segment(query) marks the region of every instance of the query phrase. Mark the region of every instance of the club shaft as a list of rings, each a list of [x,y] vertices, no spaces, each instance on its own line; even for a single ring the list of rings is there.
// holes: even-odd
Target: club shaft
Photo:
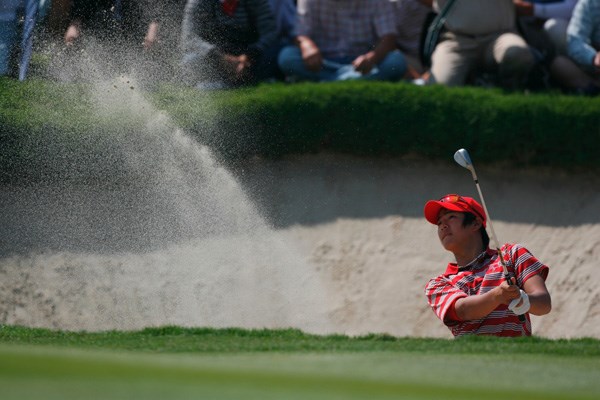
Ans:
[[[501,264],[503,268],[503,272],[509,284],[512,284],[509,279],[509,273],[506,265],[503,258],[500,250],[500,246],[495,232],[491,218],[486,205],[485,201],[474,167],[471,165],[469,169],[471,170],[474,182],[475,182],[482,205],[484,209],[485,214],[487,218],[487,225],[490,229],[491,238],[493,246],[495,247],[499,255]]]
[[[502,266],[505,279],[509,285],[512,285],[513,283],[507,267],[502,254],[497,237],[494,230],[492,221],[489,214],[481,188],[479,184],[477,176],[474,168],[471,164],[469,169],[470,169],[472,173],[473,179],[476,185],[481,202],[484,209],[485,214],[487,218],[487,225],[490,229],[491,238],[498,254],[499,259]],[[522,322],[526,321],[524,315],[518,315],[518,319]]]

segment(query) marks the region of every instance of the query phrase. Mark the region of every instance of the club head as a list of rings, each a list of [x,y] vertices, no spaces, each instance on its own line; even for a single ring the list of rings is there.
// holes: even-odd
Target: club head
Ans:
[[[454,153],[454,158],[457,163],[463,167],[468,169],[472,166],[472,162],[468,153],[466,149],[462,148],[458,150]]]

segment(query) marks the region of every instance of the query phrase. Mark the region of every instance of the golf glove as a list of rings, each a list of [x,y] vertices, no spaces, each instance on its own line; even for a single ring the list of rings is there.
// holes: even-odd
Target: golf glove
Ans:
[[[516,315],[520,315],[524,314],[529,311],[530,307],[530,303],[529,298],[526,292],[520,289],[520,297],[512,300],[508,307],[508,309],[515,313]],[[519,306],[516,305],[522,302]]]

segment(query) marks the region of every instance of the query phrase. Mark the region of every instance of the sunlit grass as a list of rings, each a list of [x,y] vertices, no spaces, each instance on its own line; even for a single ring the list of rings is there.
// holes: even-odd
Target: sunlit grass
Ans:
[[[600,393],[600,346],[596,339],[550,340],[537,338],[507,339],[474,337],[457,340],[410,338],[397,338],[386,335],[369,335],[358,337],[309,335],[297,330],[198,329],[174,327],[153,328],[132,332],[70,332],[5,326],[0,329],[0,383],[4,399],[42,398],[46,399],[105,398],[181,399],[186,398],[229,399],[486,399],[593,399]]]

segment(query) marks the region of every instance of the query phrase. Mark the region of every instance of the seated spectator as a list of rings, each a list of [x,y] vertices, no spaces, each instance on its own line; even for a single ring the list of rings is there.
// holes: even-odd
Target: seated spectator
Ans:
[[[232,87],[255,83],[263,79],[267,69],[265,54],[276,42],[276,29],[275,20],[268,0],[188,0],[185,9],[182,30],[183,59],[182,64],[185,80],[199,88],[207,89]]]
[[[2,0],[0,3],[0,76],[5,75],[9,75],[11,69],[10,64],[11,58],[18,42],[19,32],[18,23],[18,19],[23,12],[25,4],[25,0]]]
[[[600,82],[600,0],[579,0],[574,10],[573,15],[568,25],[567,36],[568,54],[588,75],[594,82],[597,88]]]
[[[269,69],[265,74],[270,78],[274,78],[280,80],[284,79],[283,73],[279,70],[277,59],[280,52],[283,48],[294,43],[294,38],[297,12],[294,0],[268,0],[274,15],[276,24],[277,40],[275,45],[271,49],[267,51],[265,56],[269,60],[267,64]]]
[[[539,22],[552,43],[559,54],[566,54],[566,30],[574,8],[578,0],[513,0],[520,16],[525,16],[532,17],[530,23]]]
[[[511,89],[521,88],[525,83],[529,72],[534,64],[534,58],[530,49],[525,41],[517,32],[515,8],[512,0],[490,0],[464,1],[459,0],[454,2],[445,22],[445,29],[432,55],[431,75],[428,83],[437,83],[450,86],[465,85],[472,74],[481,72],[492,73],[500,86]],[[448,0],[434,0],[434,8],[438,13]]]
[[[408,67],[409,78],[414,79],[419,78],[427,70],[421,61],[421,46],[426,27],[425,25],[429,15],[432,13],[431,0],[390,0],[394,6],[396,18],[396,25],[398,33],[396,44],[405,57]]]
[[[286,76],[296,79],[319,81],[330,81],[350,79],[364,79],[397,80],[402,78],[406,70],[406,63],[402,54],[396,47],[396,38],[397,34],[393,7],[389,0],[349,0],[342,3],[334,0],[299,0],[295,44],[284,48],[279,55],[279,66]]]
[[[537,61],[541,67],[534,71],[531,77],[535,80],[541,76],[546,75],[565,90],[569,91],[585,93],[589,88],[593,88],[593,81],[566,55],[566,29],[577,0],[530,0],[526,1],[518,0],[513,0],[519,16],[519,27],[525,39],[533,50]],[[549,86],[549,81],[543,86]]]
[[[181,55],[179,43],[181,35],[181,28],[186,0],[166,0],[162,1],[152,1],[143,10],[147,26],[146,32],[142,44],[144,50],[142,76],[137,78],[147,86],[166,81],[173,81],[178,79],[178,65],[181,59]]]
[[[156,75],[155,60],[148,58],[149,54],[144,52],[144,45],[148,49],[149,42],[145,40],[156,5],[153,0],[74,0],[69,4],[64,5],[64,0],[60,0],[62,12],[68,13],[67,24],[63,38],[65,45],[64,51],[54,54],[50,70],[61,80],[85,80],[102,75],[126,74],[142,85],[153,82],[149,77]]]
[[[128,45],[140,43],[146,31],[146,24],[143,17],[143,4],[135,0],[101,0],[97,1],[87,0],[73,0],[70,10],[69,24],[64,35],[65,45],[70,46],[77,44],[82,38],[83,33],[114,45]]]
[[[150,17],[143,43],[144,49],[148,51],[155,50],[157,47],[171,49],[178,46],[180,37],[181,27],[186,0],[165,0],[161,1],[154,1],[149,4],[147,8],[147,12]]]

